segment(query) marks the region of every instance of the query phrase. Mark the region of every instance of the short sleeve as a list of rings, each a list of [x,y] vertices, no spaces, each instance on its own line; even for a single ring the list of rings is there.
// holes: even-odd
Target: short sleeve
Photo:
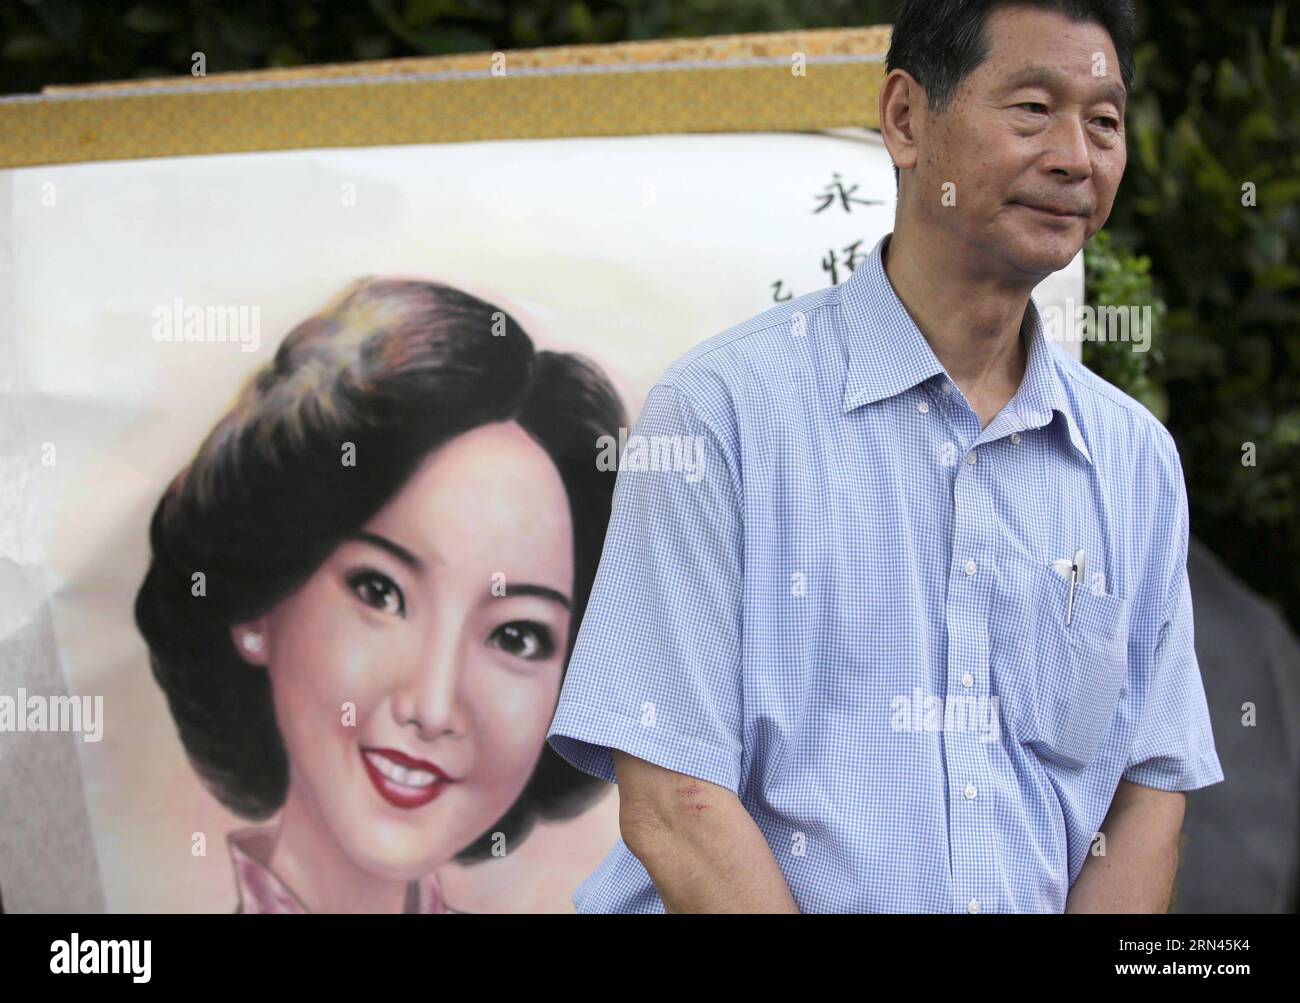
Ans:
[[[742,663],[741,630],[743,551],[739,467],[714,428],[676,386],[661,383],[652,390],[620,456],[610,520],[598,569],[547,738],[554,750],[579,769],[615,783],[613,748],[667,769],[738,791],[742,766]]]
[[[1156,627],[1156,640],[1149,663],[1150,681],[1134,741],[1122,779],[1132,783],[1163,791],[1186,791],[1208,786],[1224,779],[1214,744],[1207,703],[1195,648],[1193,608],[1187,566],[1189,527],[1187,499],[1181,464],[1174,449],[1173,467],[1176,472],[1176,497],[1167,537],[1176,543],[1162,621]]]

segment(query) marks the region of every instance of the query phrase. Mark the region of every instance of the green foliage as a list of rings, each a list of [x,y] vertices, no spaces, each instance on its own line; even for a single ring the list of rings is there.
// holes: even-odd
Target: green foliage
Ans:
[[[1091,239],[1085,249],[1085,280],[1087,300],[1090,306],[1150,307],[1153,330],[1149,350],[1144,352],[1135,351],[1133,343],[1097,341],[1082,342],[1084,364],[1141,402],[1163,422],[1167,420],[1168,399],[1156,376],[1164,362],[1164,354],[1160,346],[1164,319],[1167,311],[1165,301],[1155,293],[1150,259],[1116,247],[1110,232],[1103,229]]]
[[[762,31],[888,23],[896,6],[889,0],[541,0],[525,3],[495,0],[34,0],[0,5],[0,93],[31,92],[47,85],[189,74],[193,52],[204,52],[209,73],[411,56]]]
[[[1169,314],[1156,336],[1161,350],[1149,374],[1127,373],[1114,381],[1135,393],[1144,375],[1163,385],[1168,401],[1168,425],[1179,444],[1187,476],[1193,531],[1255,588],[1281,602],[1293,623],[1300,624],[1300,301],[1300,48],[1288,34],[1285,5],[1247,8],[1230,20],[1190,10],[1184,4],[1146,4],[1152,26],[1177,6],[1180,21],[1197,29],[1190,37],[1202,47],[1193,59],[1184,45],[1168,46],[1165,35],[1149,33],[1138,54],[1139,72],[1129,110],[1129,166],[1108,230],[1152,263]],[[1242,465],[1246,443],[1254,443],[1255,466]],[[1165,52],[1174,48],[1179,66],[1172,74]],[[1252,185],[1256,204],[1245,205]]]

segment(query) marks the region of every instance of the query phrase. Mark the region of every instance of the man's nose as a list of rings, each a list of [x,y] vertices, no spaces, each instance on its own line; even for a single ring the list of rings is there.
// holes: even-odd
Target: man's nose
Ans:
[[[1075,116],[1062,116],[1052,124],[1046,167],[1055,172],[1061,172],[1073,179],[1086,179],[1092,171],[1091,149],[1087,132],[1087,124]]]

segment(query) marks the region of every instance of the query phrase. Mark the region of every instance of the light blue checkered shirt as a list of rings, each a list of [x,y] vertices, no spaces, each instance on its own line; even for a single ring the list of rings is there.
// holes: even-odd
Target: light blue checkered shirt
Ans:
[[[622,457],[603,556],[547,740],[574,766],[614,782],[610,748],[735,791],[763,832],[802,912],[1062,912],[1121,779],[1165,791],[1189,790],[1222,781],[1193,643],[1193,615],[1187,578],[1188,508],[1179,455],[1170,435],[1146,409],[1044,339],[1036,305],[1026,310],[1027,370],[1017,394],[985,429],[898,299],[881,264],[887,235],[844,283],[785,302],[697,346],[671,366],[650,394]],[[663,912],[663,904],[642,865],[621,840],[573,896],[578,912]],[[1077,589],[1052,564],[1083,548],[1087,567]]]

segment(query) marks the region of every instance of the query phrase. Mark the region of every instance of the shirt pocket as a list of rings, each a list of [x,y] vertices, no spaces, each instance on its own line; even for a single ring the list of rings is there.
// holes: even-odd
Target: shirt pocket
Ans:
[[[1075,588],[1069,625],[1066,621],[1071,582],[1048,567],[1036,569],[1034,581],[1037,613],[1033,636],[1034,679],[1026,712],[1020,721],[1021,741],[1045,758],[1068,768],[1083,768],[1095,759],[1113,717],[1126,679],[1129,614],[1129,599],[1094,593],[1083,581]]]

